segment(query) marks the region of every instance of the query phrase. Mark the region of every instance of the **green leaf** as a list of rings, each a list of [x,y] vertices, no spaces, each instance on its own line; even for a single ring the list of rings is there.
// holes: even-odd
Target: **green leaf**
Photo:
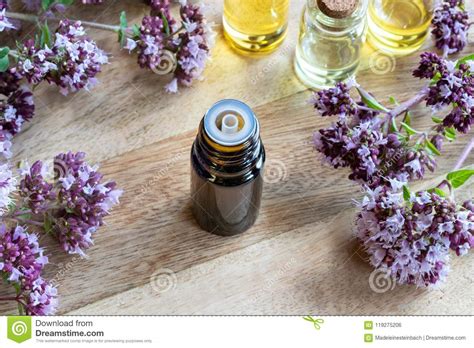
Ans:
[[[46,21],[45,24],[41,26],[41,30],[40,45],[43,49],[44,48],[46,44],[49,48],[50,47],[52,46],[51,41],[51,35],[49,27]]]
[[[39,35],[36,33],[35,32],[34,38],[34,42],[35,46],[39,45],[40,41]],[[19,44],[18,46],[18,41],[17,43],[17,47],[20,48]]]
[[[396,99],[392,96],[389,97],[389,102],[392,104],[396,105],[400,105],[399,104]]]
[[[411,126],[411,116],[410,112],[407,111],[405,114],[403,121],[406,124],[410,126]]]
[[[139,37],[140,35],[140,26],[136,24],[135,23],[132,27],[132,29],[134,37]]]
[[[128,22],[126,16],[126,12],[124,11],[123,10],[120,14],[120,28],[118,31],[118,41],[122,47],[125,45],[126,36],[126,32],[125,32],[128,27]]]
[[[450,141],[454,141],[456,138],[456,131],[453,127],[449,127],[444,129],[444,136]]]
[[[120,14],[120,27],[124,29],[128,27],[128,24],[126,16],[126,12],[124,11],[123,10]]]
[[[462,58],[457,61],[456,68],[457,68],[462,64],[467,63],[469,61],[474,60],[474,54],[470,54]]]
[[[406,131],[409,135],[419,134],[420,132],[417,131],[411,127],[411,126],[404,122],[401,122],[401,125]]]
[[[433,153],[438,156],[442,155],[432,142],[428,139],[426,139],[425,142],[425,146]]]
[[[168,35],[170,35],[171,34],[169,24],[167,19],[163,13],[161,14],[161,18],[164,24],[165,33]]]
[[[398,140],[402,142],[406,142],[408,139],[408,137],[400,133],[398,133],[397,136]]]
[[[409,189],[406,185],[403,185],[403,194],[404,200],[408,202],[409,200],[410,202],[411,193]]]
[[[10,62],[9,61],[9,56],[7,55],[1,58],[0,59],[0,72],[5,72],[9,67]]]
[[[390,111],[381,104],[371,95],[364,90],[360,88],[356,87],[360,95],[363,102],[369,107],[373,109],[381,111],[387,112]]]
[[[443,119],[433,116],[432,119],[433,122],[437,124],[439,124],[443,122]]]
[[[31,219],[31,215],[30,213],[26,213],[24,214],[18,215],[19,218],[28,220]]]
[[[123,47],[125,44],[125,35],[123,29],[119,29],[118,32],[118,42],[119,42],[121,47]]]
[[[68,6],[72,5],[74,1],[75,0],[59,0],[58,2],[61,4]]]
[[[49,218],[45,218],[43,227],[45,232],[48,233],[50,233],[52,230],[53,225],[50,219]]]
[[[447,196],[446,192],[439,188],[434,188],[433,190],[438,196],[443,197],[447,197]]]
[[[431,80],[430,84],[433,85],[437,83],[440,79],[442,75],[441,74],[440,72],[436,72],[436,74],[434,76]]]
[[[9,47],[2,47],[4,48],[0,48],[0,58],[2,58],[8,55],[9,51],[10,51]]]
[[[454,188],[458,188],[464,184],[470,177],[474,175],[474,170],[463,169],[461,170],[460,170],[448,173],[447,178],[453,187]]]
[[[42,0],[41,5],[41,6],[44,11],[48,10],[50,6],[54,3],[55,0]]]
[[[398,132],[398,129],[397,124],[395,118],[396,117],[392,117],[391,119],[391,123],[390,128],[391,128],[391,132]]]

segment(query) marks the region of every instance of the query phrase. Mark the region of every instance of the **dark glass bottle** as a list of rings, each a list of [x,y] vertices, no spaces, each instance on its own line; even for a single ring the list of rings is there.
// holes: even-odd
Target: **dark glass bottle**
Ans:
[[[202,228],[212,233],[225,236],[235,235],[244,231],[253,225],[258,215],[262,192],[265,155],[264,147],[261,141],[259,131],[259,123],[251,108],[242,102],[235,100],[227,99],[220,101],[212,106],[201,120],[197,136],[193,144],[191,152],[191,195],[193,206],[193,214]]]

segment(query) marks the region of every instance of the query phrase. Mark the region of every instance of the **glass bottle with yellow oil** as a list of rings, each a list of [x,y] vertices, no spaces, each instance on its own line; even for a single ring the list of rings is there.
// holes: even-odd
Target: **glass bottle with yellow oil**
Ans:
[[[370,0],[368,14],[368,41],[373,47],[386,53],[398,56],[410,54],[420,48],[428,35],[428,31],[436,4],[436,0]]]
[[[286,35],[288,18],[289,4],[289,0],[224,0],[224,5],[223,24],[225,36],[233,47],[242,53],[269,53],[276,49],[283,41]]]
[[[319,89],[331,87],[338,82],[348,79],[354,75],[359,65],[362,46],[365,40],[366,27],[366,13],[368,0],[307,0],[300,23],[300,32],[295,54],[294,66],[296,74],[301,81],[310,88]]]

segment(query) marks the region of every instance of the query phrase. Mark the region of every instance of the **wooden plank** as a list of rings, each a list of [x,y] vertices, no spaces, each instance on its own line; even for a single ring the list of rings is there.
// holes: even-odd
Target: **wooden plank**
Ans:
[[[237,314],[269,315],[273,314],[302,315],[310,314],[352,315],[455,314],[468,314],[472,305],[472,254],[464,259],[453,260],[451,273],[447,284],[438,290],[430,291],[405,285],[388,284],[387,292],[377,293],[371,289],[369,279],[372,269],[368,264],[356,241],[351,238],[351,227],[348,214],[344,212],[335,216],[328,223],[317,223],[299,228],[177,273],[174,279],[169,277],[170,284],[165,286],[164,278],[157,284],[153,274],[147,284],[73,311],[68,314],[170,314],[216,314],[220,315]]]

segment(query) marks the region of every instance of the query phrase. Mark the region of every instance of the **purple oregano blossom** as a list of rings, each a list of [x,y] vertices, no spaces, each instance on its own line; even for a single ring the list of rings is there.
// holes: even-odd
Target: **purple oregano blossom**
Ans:
[[[112,207],[118,203],[123,190],[116,189],[116,182],[103,182],[103,175],[97,171],[98,167],[88,165],[84,160],[86,155],[82,152],[74,153],[69,152],[64,154],[60,154],[54,158],[54,164],[55,180],[51,183],[47,181],[48,169],[41,161],[37,161],[30,167],[26,164],[20,169],[21,179],[19,186],[19,193],[23,200],[23,204],[29,208],[33,214],[44,216],[50,229],[48,232],[55,236],[64,250],[69,253],[85,256],[85,252],[93,243],[93,235],[103,223],[103,218],[109,214]]]
[[[0,74],[0,96],[3,96],[0,100],[0,138],[10,139],[21,130],[22,124],[26,121],[30,120],[34,115],[35,105],[34,107],[33,96],[30,90],[25,84],[21,84],[21,75],[17,72],[15,68],[12,68]],[[2,152],[1,147],[0,152]]]
[[[8,8],[8,4],[6,0],[0,0],[0,32],[10,29],[15,29],[14,25],[12,24],[6,16],[6,11]]]
[[[464,7],[464,0],[444,0],[442,4],[435,12],[432,22],[433,27],[432,32],[438,49],[442,50],[444,55],[456,53],[463,50],[467,43],[468,30],[470,25],[468,21],[469,20],[467,12]]]
[[[9,154],[10,139],[20,131],[24,122],[30,120],[34,115],[35,108],[32,94],[26,82],[36,85],[44,81],[58,86],[62,94],[67,94],[83,88],[88,90],[98,83],[95,76],[101,71],[101,66],[108,62],[107,55],[99,49],[94,41],[86,37],[80,22],[71,23],[67,20],[61,20],[50,47],[46,44],[41,47],[39,43],[29,38],[24,43],[19,43],[16,52],[16,66],[12,66],[4,72],[0,72],[0,146],[0,155]]]
[[[44,250],[39,245],[37,235],[29,233],[21,226],[17,226],[9,230],[3,223],[0,226],[0,272],[4,278],[8,283],[16,285],[17,293],[13,299],[20,305],[27,315],[50,315],[55,313],[58,304],[57,297],[57,290],[52,284],[46,281],[41,277],[41,273],[44,267],[48,262],[48,258],[44,255]]]
[[[352,169],[348,179],[357,181],[373,187],[387,182],[387,178],[399,178],[407,176],[412,179],[419,179],[423,177],[426,169],[433,170],[435,166],[434,157],[424,148],[410,144],[405,137],[397,130],[389,131],[388,118],[382,114],[382,110],[370,109],[363,100],[357,102],[350,96],[349,92],[352,87],[360,88],[356,82],[352,80],[348,83],[338,83],[335,87],[315,93],[313,103],[322,116],[337,116],[337,121],[327,128],[318,130],[313,137],[315,149],[323,155],[323,162],[327,163],[335,168],[346,167]]]
[[[406,174],[410,180],[423,178],[426,170],[434,171],[436,164],[435,155],[439,155],[444,138],[452,141],[456,131],[467,133],[474,121],[474,60],[469,56],[456,62],[450,61],[430,52],[426,52],[421,55],[420,63],[412,75],[424,79],[429,79],[430,83],[409,101],[390,110],[378,103],[373,96],[366,92],[353,80],[346,83],[340,82],[335,87],[316,92],[312,103],[322,117],[338,117],[331,126],[321,129],[314,134],[315,149],[323,155],[323,161],[336,168],[345,167],[352,169],[349,178],[368,185],[372,188],[385,182],[387,178],[400,178]],[[432,108],[433,113],[447,112],[446,116],[432,119],[438,123],[428,132],[420,132],[413,129],[406,123],[409,119],[408,109],[424,101]],[[349,93],[355,87],[361,96],[361,101],[356,101]],[[403,123],[395,125],[395,118],[400,115],[404,115]]]
[[[171,93],[177,93],[179,85],[190,86],[193,80],[198,79],[201,75],[209,58],[210,50],[214,42],[214,34],[201,11],[199,6],[182,2],[180,10],[181,23],[178,25],[177,21],[170,15],[170,0],[153,0],[149,2],[151,8],[150,15],[144,17],[137,33],[130,38],[127,38],[125,47],[130,51],[137,50],[139,67],[150,69],[158,74],[174,72],[174,79],[166,86],[166,90]]]
[[[98,48],[95,42],[87,37],[80,21],[72,23],[67,20],[61,20],[54,36],[54,42],[51,47],[39,47],[37,43],[33,40],[28,40],[18,49],[18,72],[26,78],[31,84],[37,84],[44,80],[57,85],[60,89],[61,93],[65,95],[83,88],[88,90],[97,84],[97,80],[95,77],[101,70],[101,66],[108,63],[108,57],[102,50]]]
[[[16,187],[16,181],[14,177],[9,164],[7,163],[0,164],[0,218],[9,207],[12,202],[11,194],[15,191]]]
[[[458,207],[455,202],[436,193],[427,191],[406,194],[402,189],[407,182],[392,179],[389,186],[380,186],[372,190],[368,188],[367,194],[360,205],[361,212],[357,215],[357,234],[370,258],[370,263],[376,268],[382,270],[402,284],[412,284],[423,287],[435,285],[445,280],[449,266],[449,249],[454,250],[458,256],[466,254],[474,245],[474,211],[472,203],[469,201]]]
[[[444,140],[453,141],[457,132],[465,134],[469,132],[474,121],[474,58],[470,55],[453,62],[427,51],[421,55],[420,63],[413,73],[415,77],[430,80],[414,97],[400,104],[392,97],[393,109],[385,107],[353,80],[338,83],[335,87],[314,93],[313,105],[321,116],[334,118],[332,125],[314,133],[314,144],[317,151],[321,153],[324,161],[335,168],[343,167],[351,169],[349,178],[360,183],[366,195],[359,205],[360,211],[357,216],[357,235],[370,257],[371,264],[402,284],[413,284],[424,287],[441,283],[445,279],[449,265],[449,251],[453,250],[459,256],[467,253],[474,244],[474,204],[470,200],[461,205],[455,203],[452,188],[459,188],[459,181],[465,182],[474,172],[469,170],[448,173],[447,180],[434,189],[411,193],[408,188],[408,182],[423,178],[426,170],[434,171],[436,164],[435,156],[439,156]],[[449,0],[436,14],[433,33],[437,39],[437,47],[443,50],[445,55],[461,51],[466,44],[468,24],[462,1]],[[432,111],[434,124],[429,130],[421,131],[414,129],[410,124],[412,107],[424,102]],[[463,162],[474,145],[473,139],[461,156],[456,168]],[[352,89],[357,90],[361,100],[356,100],[351,94]],[[449,187],[450,195],[441,190],[442,184]],[[446,116],[437,117],[440,112]]]
[[[57,290],[50,282],[41,277],[41,273],[48,260],[38,242],[38,236],[34,233],[26,231],[26,226],[30,226],[34,230],[51,235],[57,239],[62,249],[69,253],[85,256],[85,252],[93,243],[93,235],[103,223],[103,218],[109,214],[113,206],[118,204],[122,191],[116,187],[116,182],[105,181],[97,166],[90,166],[85,161],[85,154],[81,152],[75,153],[69,152],[57,155],[54,159],[54,173],[50,171],[46,165],[39,161],[30,166],[25,162],[20,165],[18,185],[8,164],[0,164],[0,271],[5,281],[16,289],[16,297],[0,298],[0,300],[17,302],[22,313],[30,315],[43,315],[54,314],[57,307]],[[9,221],[14,222],[14,226],[10,227]],[[12,197],[16,192],[18,197]]]
[[[138,52],[138,63],[140,67],[150,69],[158,75],[174,74],[173,79],[165,87],[168,92],[176,94],[179,85],[190,86],[193,81],[200,78],[210,55],[210,50],[214,43],[214,33],[202,12],[202,7],[194,4],[189,4],[184,0],[180,1],[180,23],[170,14],[170,0],[152,0],[147,2],[150,6],[150,13],[142,19],[141,25],[134,25],[128,28],[125,12],[121,13],[119,26],[90,22],[84,22],[86,26],[119,32],[119,41],[125,49]],[[96,46],[95,42],[86,37],[80,21],[73,23],[66,19],[61,21],[54,37],[50,39],[47,18],[55,16],[53,11],[64,11],[64,4],[53,2],[41,16],[9,12],[10,19],[40,22],[39,40],[29,40],[19,44],[18,50],[14,53],[18,62],[18,70],[30,83],[37,84],[45,80],[58,86],[63,94],[83,88],[88,89],[97,83],[95,76],[101,69],[101,65],[108,62],[107,56]],[[26,1],[27,7],[33,9],[38,5],[38,1]],[[101,0],[82,0],[87,4],[99,4]],[[5,28],[10,23],[6,17],[0,17]]]
[[[451,112],[444,119],[442,124],[446,127],[453,127],[461,133],[467,133],[470,129],[474,121],[474,60],[453,62],[442,58],[431,52],[426,52],[421,55],[421,59],[419,67],[414,71],[413,76],[425,79],[430,79],[432,82],[429,87],[429,93],[426,99],[426,105],[433,107],[434,111],[440,110],[446,106],[452,106]]]

